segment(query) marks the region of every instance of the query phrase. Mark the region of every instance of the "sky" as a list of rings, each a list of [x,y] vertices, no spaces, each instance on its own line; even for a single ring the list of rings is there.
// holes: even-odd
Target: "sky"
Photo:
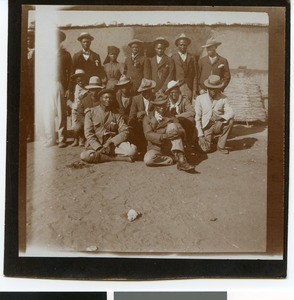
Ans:
[[[253,12],[232,12],[210,11],[142,11],[96,11],[59,11],[54,12],[56,13],[57,26],[65,26],[69,24],[73,26],[79,26],[96,25],[104,23],[107,25],[118,23],[123,23],[126,25],[142,24],[143,25],[154,25],[171,23],[178,24],[190,24],[195,25],[203,23],[209,25],[220,23],[231,24],[235,23],[240,24],[255,24],[268,25],[269,21],[267,13]],[[35,19],[35,13],[29,13],[29,23]],[[48,7],[48,11],[52,12],[53,6]],[[36,6],[36,11],[38,11],[38,6]]]

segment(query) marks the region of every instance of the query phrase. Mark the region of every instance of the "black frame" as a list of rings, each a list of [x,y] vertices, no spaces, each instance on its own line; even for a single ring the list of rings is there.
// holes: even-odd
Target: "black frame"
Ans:
[[[230,1],[229,6],[227,1],[170,1],[163,0],[157,1],[156,5],[150,1],[145,1],[144,5],[148,5],[215,6],[224,6],[216,10],[226,10],[226,7],[236,7],[236,11],[243,11],[235,6],[241,6],[245,11],[247,6],[256,7],[261,7],[268,12],[270,17],[269,36],[269,70],[275,66],[276,72],[269,72],[269,94],[272,99],[285,99],[281,110],[269,105],[269,114],[273,115],[269,123],[269,131],[268,144],[270,148],[268,158],[268,177],[271,181],[274,177],[276,181],[268,185],[268,194],[273,193],[272,199],[267,201],[271,208],[268,212],[268,225],[277,224],[268,235],[267,241],[270,249],[275,249],[277,242],[274,237],[279,236],[283,244],[283,260],[191,259],[101,258],[27,257],[19,257],[18,224],[19,186],[18,182],[19,174],[19,167],[25,163],[18,158],[21,150],[19,135],[22,121],[19,117],[20,107],[21,85],[20,80],[21,58],[22,9],[20,5],[39,4],[61,5],[60,1],[32,0],[9,0],[8,80],[7,153],[6,176],[5,251],[4,272],[5,276],[24,277],[86,279],[123,280],[127,279],[138,280],[204,278],[285,278],[287,271],[287,229],[288,219],[289,143],[290,45],[290,4],[286,1],[280,0]],[[73,0],[67,4],[76,5],[120,5],[119,1],[107,1]],[[274,15],[271,7],[286,7],[286,13],[284,18]],[[126,0],[123,5],[140,5],[139,1]],[[285,48],[280,46],[280,41],[285,42]],[[275,33],[275,40],[270,36]],[[285,21],[285,27],[280,28]],[[275,120],[285,120],[279,123]]]

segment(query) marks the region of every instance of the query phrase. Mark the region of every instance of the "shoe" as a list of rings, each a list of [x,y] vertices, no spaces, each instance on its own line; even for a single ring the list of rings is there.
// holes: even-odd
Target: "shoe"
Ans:
[[[71,145],[71,147],[77,147],[79,144],[78,139],[74,139],[74,141]]]
[[[188,172],[195,171],[195,167],[187,162],[186,158],[183,152],[178,152],[177,154],[176,152],[177,164],[177,168],[178,170]]]
[[[68,145],[64,142],[60,142],[58,145],[59,148],[64,148]]]
[[[228,150],[225,148],[223,148],[217,147],[218,151],[222,153],[223,154],[229,154],[229,150]]]

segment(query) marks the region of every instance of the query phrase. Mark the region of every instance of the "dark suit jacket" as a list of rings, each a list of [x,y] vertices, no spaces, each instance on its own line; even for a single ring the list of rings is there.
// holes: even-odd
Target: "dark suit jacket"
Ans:
[[[211,65],[211,62],[208,56],[208,55],[199,60],[198,65],[199,63],[199,90],[202,89],[206,89],[206,88],[203,83],[211,74],[220,76],[220,78],[224,80],[224,84],[225,84],[222,90],[224,90],[229,83],[231,78],[228,61],[224,58],[218,55],[217,54],[217,59],[215,63]]]
[[[151,69],[151,79],[155,81],[156,83],[155,92],[156,92],[161,89],[165,90],[167,87],[168,82],[174,79],[174,62],[171,58],[164,54],[159,64],[157,62],[156,56],[155,56],[150,59]]]
[[[72,70],[72,61],[71,56],[69,52],[63,48],[61,48],[58,50],[57,57],[57,66],[58,64],[57,73],[57,79],[62,85],[65,90],[67,90],[69,85],[71,72]]]
[[[183,128],[180,124],[176,117],[164,117],[164,119],[159,123],[154,116],[154,112],[151,112],[149,115],[144,117],[143,122],[144,135],[148,143],[147,149],[150,150],[164,150],[168,148],[169,148],[170,151],[171,145],[170,140],[167,140],[163,139],[164,135],[166,132],[167,125],[170,123],[176,123],[181,135],[184,136],[185,132]]]
[[[102,82],[102,83],[106,83],[106,75],[103,67],[101,61],[99,54],[98,54],[91,50],[89,50],[90,52],[89,59],[87,60],[84,59],[82,50],[74,54],[73,59],[73,64],[72,73],[73,75],[76,69],[80,69],[84,70],[86,74],[85,79],[86,83],[88,83],[90,77],[94,76],[98,76]]]
[[[151,73],[150,60],[142,55],[138,55],[135,59],[134,62],[131,57],[127,57],[125,61],[125,64],[126,76],[130,78],[133,85],[133,89],[135,94],[136,94],[139,87],[143,78],[151,79]]]
[[[173,60],[175,64],[175,80],[176,80],[180,81],[180,85],[181,84],[187,83],[188,87],[192,90],[191,91],[197,90],[198,85],[197,82],[198,77],[197,70],[197,64],[195,58],[189,53],[187,53],[187,58],[186,60],[188,68],[187,67],[187,72],[184,72],[183,66],[183,62],[178,53],[175,53],[172,57]]]
[[[130,101],[127,107],[124,107],[121,98],[122,98],[122,94],[120,89],[116,94],[117,105],[116,106],[120,115],[122,115],[126,123],[128,123],[129,116],[133,99],[132,95],[131,97],[130,95]]]
[[[141,95],[134,96],[132,101],[132,105],[131,105],[129,117],[128,124],[133,127],[136,127],[137,121],[138,123],[137,113],[145,111],[143,96],[140,94]],[[148,111],[152,111],[153,109],[153,107],[151,103],[149,103],[148,110]],[[153,98],[152,100],[154,100]]]

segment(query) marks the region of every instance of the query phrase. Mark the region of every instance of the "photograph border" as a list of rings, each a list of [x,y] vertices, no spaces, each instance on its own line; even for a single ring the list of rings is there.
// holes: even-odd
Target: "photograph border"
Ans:
[[[191,1],[182,1],[180,6],[194,6],[200,9],[203,5],[214,5],[215,11],[227,10],[232,6],[234,11],[246,11],[246,7],[256,7],[256,11],[260,10],[269,13],[269,99],[284,99],[283,105],[275,105],[269,100],[269,113],[272,117],[268,121],[269,130],[268,143],[268,183],[267,187],[269,208],[267,219],[268,225],[267,242],[269,251],[275,253],[277,245],[283,243],[283,259],[262,260],[218,259],[182,259],[124,258],[94,258],[44,257],[19,257],[18,225],[21,219],[18,208],[26,200],[19,196],[19,175],[19,169],[26,165],[24,161],[19,159],[22,144],[19,139],[21,125],[24,120],[19,120],[21,87],[21,43],[25,30],[22,25],[22,5],[44,4],[61,5],[59,1],[35,1],[10,0],[9,6],[8,76],[7,123],[6,197],[5,224],[5,249],[4,272],[5,276],[22,277],[98,279],[114,279],[118,280],[133,279],[141,280],[195,278],[203,277],[210,278],[286,278],[287,262],[288,186],[289,176],[289,117],[290,71],[290,4],[285,1],[248,1],[235,1],[230,3],[223,1],[210,1],[206,4],[201,1],[195,4]],[[71,1],[71,5],[103,5],[106,9],[110,5],[122,5],[115,1],[110,2],[102,1],[96,2],[84,1]],[[144,7],[168,5],[178,6],[179,2],[162,1],[156,4],[147,1]],[[286,12],[285,17],[275,13],[275,7],[284,7]],[[124,5],[138,5],[138,1],[125,1]],[[204,7],[204,11],[212,8]],[[285,120],[279,123],[275,120]]]

